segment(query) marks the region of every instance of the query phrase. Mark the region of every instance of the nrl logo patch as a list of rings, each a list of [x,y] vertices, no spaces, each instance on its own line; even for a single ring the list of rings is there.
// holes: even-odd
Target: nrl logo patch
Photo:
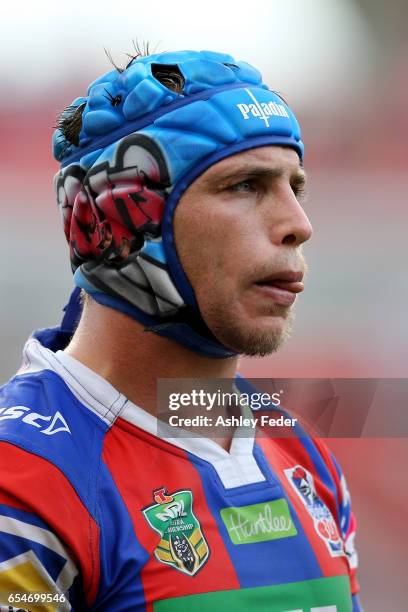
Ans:
[[[191,576],[195,575],[203,566],[209,557],[209,548],[201,529],[200,523],[193,513],[193,496],[191,491],[183,490],[168,494],[166,488],[161,488],[153,491],[153,497],[156,503],[144,509],[143,513],[148,523],[156,532],[160,534],[161,538],[155,550],[155,556],[158,561],[172,566],[176,569]]]

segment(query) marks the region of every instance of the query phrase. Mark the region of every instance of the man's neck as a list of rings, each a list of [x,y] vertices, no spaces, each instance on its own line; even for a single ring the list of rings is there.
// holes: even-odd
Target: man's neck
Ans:
[[[145,332],[143,326],[122,313],[90,301],[85,304],[80,323],[69,345],[64,351],[101,376],[131,401],[152,414],[156,415],[156,391],[158,378],[234,378],[238,365],[238,357],[223,359],[210,358],[194,353],[181,345],[151,332]],[[217,440],[225,448],[229,448],[229,441]]]

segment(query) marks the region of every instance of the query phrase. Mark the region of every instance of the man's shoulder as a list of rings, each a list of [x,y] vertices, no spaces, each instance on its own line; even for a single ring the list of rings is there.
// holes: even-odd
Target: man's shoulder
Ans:
[[[89,472],[96,470],[99,463],[104,436],[108,428],[107,423],[87,403],[86,391],[70,386],[62,375],[62,366],[51,351],[44,348],[36,341],[31,338],[24,350],[24,360],[22,368],[11,380],[0,388],[0,442],[18,447],[23,451],[44,459],[55,466],[68,477],[71,482],[79,482],[83,477],[87,482]]]
[[[54,440],[61,442],[61,438],[72,435],[72,421],[80,407],[78,401],[55,371],[45,369],[38,371],[20,372],[0,388],[0,440],[9,434],[22,441],[26,439],[41,446],[47,439],[50,444]]]

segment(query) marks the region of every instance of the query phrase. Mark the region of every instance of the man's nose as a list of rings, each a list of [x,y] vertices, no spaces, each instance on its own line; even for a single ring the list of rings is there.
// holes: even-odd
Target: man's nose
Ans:
[[[313,233],[313,229],[308,217],[291,188],[289,186],[273,203],[269,210],[272,214],[269,223],[272,242],[278,246],[283,245],[290,245],[296,247],[309,240]]]

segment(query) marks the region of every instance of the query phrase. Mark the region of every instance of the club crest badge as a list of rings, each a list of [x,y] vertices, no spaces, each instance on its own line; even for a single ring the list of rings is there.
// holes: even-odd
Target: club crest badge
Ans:
[[[191,491],[183,490],[168,494],[166,487],[153,491],[153,497],[156,503],[144,509],[143,513],[150,527],[160,534],[161,538],[154,552],[157,560],[191,576],[195,575],[203,566],[209,557],[209,548],[198,520],[193,512],[193,496]]]
[[[299,465],[294,466],[296,467],[284,470],[286,476],[308,511],[313,520],[315,530],[325,543],[331,556],[335,557],[344,555],[343,543],[341,538],[335,521],[329,509],[319,497],[317,494],[313,477],[306,469]]]

